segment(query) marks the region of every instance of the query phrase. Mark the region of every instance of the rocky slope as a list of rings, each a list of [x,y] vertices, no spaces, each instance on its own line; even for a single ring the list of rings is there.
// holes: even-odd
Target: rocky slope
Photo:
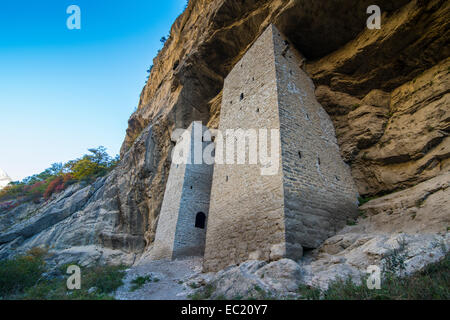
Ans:
[[[368,217],[353,227],[344,229],[341,241],[333,237],[320,250],[327,250],[331,242],[343,241],[345,250],[367,236],[382,244],[401,231],[410,235],[447,233],[449,225],[450,208],[447,188],[450,168],[449,45],[450,2],[442,0],[378,1],[383,13],[381,30],[366,30],[366,9],[372,1],[256,0],[191,0],[186,10],[173,24],[168,41],[154,61],[149,81],[143,89],[137,111],[131,115],[121,151],[121,162],[115,170],[91,186],[76,185],[40,205],[26,204],[7,212],[0,212],[0,258],[4,258],[37,245],[49,245],[60,261],[76,258],[86,264],[95,262],[130,263],[152,246],[170,163],[171,133],[175,128],[186,127],[195,119],[216,128],[220,114],[221,92],[224,78],[250,45],[270,23],[274,23],[306,58],[303,67],[316,83],[316,97],[333,119],[343,158],[350,166],[360,194],[364,196],[383,196],[366,204],[363,209]],[[316,256],[317,261],[333,261],[331,256]],[[343,252],[334,250],[328,255],[339,256]],[[363,259],[366,253],[362,248],[358,256]]]

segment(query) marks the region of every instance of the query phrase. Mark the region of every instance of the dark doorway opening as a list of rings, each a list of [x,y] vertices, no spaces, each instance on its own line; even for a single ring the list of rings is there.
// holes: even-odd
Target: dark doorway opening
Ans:
[[[198,212],[196,215],[195,223],[195,227],[198,228],[204,229],[205,228],[206,216],[203,212]]]

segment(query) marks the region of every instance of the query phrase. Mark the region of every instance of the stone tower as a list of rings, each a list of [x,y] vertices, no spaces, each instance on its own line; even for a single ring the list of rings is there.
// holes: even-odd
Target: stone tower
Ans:
[[[228,75],[224,84],[219,130],[223,133],[228,129],[279,129],[279,170],[273,175],[261,175],[261,163],[255,164],[215,164],[214,168],[203,271],[217,271],[229,265],[251,259],[272,260],[284,257],[297,259],[302,256],[303,248],[315,248],[347,223],[348,217],[354,217],[357,210],[357,191],[348,167],[341,158],[332,121],[316,99],[313,82],[301,68],[303,59],[292,47],[289,42],[274,26],[269,26]]]
[[[205,243],[206,227],[209,205],[213,165],[204,163],[201,158],[204,151],[209,146],[213,154],[214,146],[209,142],[203,142],[203,133],[208,129],[199,122],[194,122],[178,139],[173,152],[177,152],[178,161],[173,160],[171,166],[159,218],[153,247],[150,253],[150,258],[155,260],[164,259],[173,259],[184,256],[203,255]]]

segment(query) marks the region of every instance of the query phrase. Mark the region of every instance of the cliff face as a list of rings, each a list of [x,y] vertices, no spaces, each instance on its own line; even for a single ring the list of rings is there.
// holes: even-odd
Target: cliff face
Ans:
[[[274,23],[309,60],[315,60],[338,49],[359,34],[365,28],[366,10],[371,1],[359,1],[358,5],[350,1],[336,1],[332,3],[321,3],[311,0],[302,1],[260,0],[239,1],[235,0],[208,1],[195,0],[190,2],[185,12],[177,19],[172,28],[170,37],[161,52],[155,59],[149,82],[142,91],[138,109],[130,118],[126,137],[122,149],[122,155],[127,151],[140,133],[146,126],[162,116],[170,118],[178,126],[187,126],[192,119],[211,120],[211,100],[219,93],[223,86],[223,79],[248,48],[270,23]],[[387,13],[391,13],[408,1],[396,1],[395,5],[388,1],[382,1],[381,6]]]
[[[444,1],[412,1],[384,20],[381,30],[375,31],[367,30],[338,50],[319,60],[308,64],[307,68],[319,86],[316,93],[319,99],[333,118],[342,152],[350,165],[361,194],[378,194],[406,188],[449,170],[449,87],[449,47],[444,44],[448,39],[448,21],[450,5]]]
[[[449,4],[444,1],[397,1],[395,6],[387,2],[379,4],[384,13],[381,30],[367,30],[365,24],[367,3],[360,1],[358,5],[345,1],[339,1],[332,4],[320,4],[316,1],[246,1],[244,6],[241,1],[191,1],[187,11],[177,19],[172,29],[171,38],[155,61],[149,82],[143,90],[138,109],[131,117],[122,150],[124,155],[143,128],[162,119],[168,119],[169,132],[174,126],[185,127],[193,120],[202,120],[212,126],[217,126],[224,77],[247,48],[269,23],[275,23],[291,40],[297,49],[307,57],[306,69],[317,84],[317,97],[333,118],[344,158],[351,166],[361,194],[370,195],[389,192],[411,186],[439,174],[448,167],[448,114],[449,64],[448,31]]]
[[[173,24],[170,37],[157,57],[148,82],[142,91],[137,111],[132,114],[122,148],[120,165],[108,177],[97,182],[95,187],[81,187],[83,200],[80,206],[71,205],[77,200],[68,194],[57,196],[48,206],[67,208],[67,217],[61,221],[43,220],[38,234],[26,232],[34,222],[29,220],[4,230],[15,233],[14,241],[0,241],[0,254],[9,255],[12,248],[20,249],[39,244],[54,245],[60,250],[76,246],[88,253],[95,249],[98,257],[112,249],[114,254],[125,253],[128,260],[152,245],[169,170],[171,145],[170,135],[175,128],[186,127],[194,120],[200,120],[212,127],[217,127],[224,78],[249,47],[269,24],[274,23],[305,57],[303,68],[315,82],[317,98],[332,118],[343,158],[351,167],[360,195],[378,195],[408,188],[449,171],[450,160],[449,125],[449,39],[450,3],[444,0],[378,1],[383,13],[381,30],[367,30],[366,25],[366,9],[372,1],[258,0],[191,0],[186,10]],[[45,207],[22,209],[30,215],[46,216]],[[444,215],[439,216],[444,230],[448,224],[448,205],[444,205]],[[76,232],[81,220],[74,216],[89,220],[88,226]],[[387,199],[385,205],[389,208],[391,199]]]
[[[191,1],[187,9],[175,22],[168,42],[155,60],[150,79],[142,92],[138,110],[131,116],[121,155],[129,153],[139,157],[135,149],[143,135],[136,139],[142,129],[153,123],[170,133],[174,127],[186,127],[194,120],[202,120],[210,126],[217,127],[220,113],[221,92],[224,77],[268,24],[273,23],[289,37],[295,47],[307,57],[304,68],[315,81],[317,87],[316,95],[333,119],[343,157],[350,166],[361,195],[377,195],[407,188],[447,171],[449,167],[449,61],[448,33],[450,5],[447,1],[385,1],[379,4],[383,13],[381,30],[368,30],[365,25],[369,1],[325,3],[314,1]],[[152,199],[148,215],[156,218],[158,207]],[[168,162],[166,153],[153,155],[158,163]],[[161,177],[154,183],[164,183],[167,174],[158,173]]]

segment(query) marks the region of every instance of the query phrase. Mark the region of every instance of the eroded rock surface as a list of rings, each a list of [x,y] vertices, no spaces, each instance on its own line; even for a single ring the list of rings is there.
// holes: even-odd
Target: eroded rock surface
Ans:
[[[328,239],[318,251],[313,252],[311,256],[306,258],[301,262],[304,272],[304,282],[308,285],[325,289],[331,281],[339,279],[345,280],[350,277],[355,283],[360,283],[367,274],[367,266],[372,265],[379,266],[382,271],[385,264],[382,258],[394,250],[404,246],[400,253],[404,258],[404,270],[391,270],[402,276],[406,276],[421,269],[428,264],[440,261],[448,251],[450,244],[450,236],[443,234],[369,234],[354,232],[348,231]]]
[[[126,270],[126,275],[124,279],[124,285],[119,288],[115,294],[115,299],[126,300],[176,300],[187,299],[190,294],[194,293],[193,283],[188,280],[200,274],[202,261],[200,257],[194,257],[182,259],[178,259],[174,261],[165,260],[151,261],[147,257],[143,257],[135,266]],[[133,281],[139,277],[146,277],[150,280],[145,283],[139,288],[133,288]]]
[[[298,288],[301,284],[326,290],[330,283],[339,279],[344,280],[351,278],[355,283],[360,284],[368,274],[367,267],[373,265],[380,267],[383,276],[385,271],[394,272],[401,276],[406,276],[420,270],[428,264],[440,261],[448,252],[450,244],[449,234],[423,234],[389,233],[367,234],[348,228],[343,232],[327,240],[320,248],[308,253],[299,261],[284,259],[269,263],[262,261],[253,260],[247,261],[237,266],[231,266],[215,274],[197,274],[190,281],[202,285],[197,291],[203,293],[209,290],[208,298],[215,299],[260,298],[301,298]],[[397,266],[395,270],[385,269],[387,257],[397,250],[398,257],[403,261],[402,265]]]
[[[171,134],[175,127],[186,127],[194,120],[202,120],[213,127],[217,126],[224,78],[261,32],[272,22],[288,36],[293,46],[305,56],[303,67],[315,82],[317,98],[333,120],[341,152],[345,161],[352,167],[352,174],[361,195],[382,195],[393,191],[404,190],[371,201],[361,208],[368,218],[361,218],[356,226],[348,227],[324,244],[323,248],[339,247],[344,242],[348,249],[330,254],[324,251],[305,269],[315,273],[319,283],[333,273],[357,273],[354,263],[331,263],[335,257],[349,259],[355,254],[362,260],[370,256],[364,253],[365,244],[393,242],[396,233],[401,231],[411,235],[411,243],[423,243],[437,257],[438,246],[431,248],[431,243],[442,238],[448,229],[449,134],[449,40],[450,2],[444,0],[378,1],[383,13],[381,30],[365,29],[367,7],[372,1],[257,0],[191,0],[186,10],[174,23],[169,40],[154,61],[150,79],[142,91],[137,111],[131,117],[121,152],[121,163],[112,173],[89,186],[74,186],[43,204],[28,204],[0,213],[0,259],[12,256],[34,246],[55,246],[51,249],[63,262],[75,257],[85,263],[131,263],[141,254],[151,248],[170,166]],[[411,256],[411,264],[433,261],[421,253]],[[361,262],[357,268],[366,266]]]

